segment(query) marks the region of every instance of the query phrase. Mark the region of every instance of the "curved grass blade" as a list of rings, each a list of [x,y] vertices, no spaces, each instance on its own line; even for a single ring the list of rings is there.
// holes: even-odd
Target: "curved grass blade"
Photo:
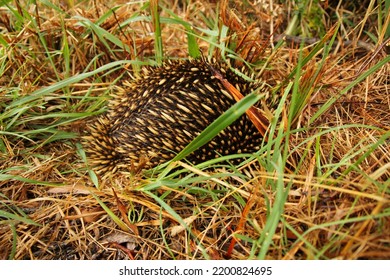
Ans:
[[[190,154],[208,142],[215,137],[218,133],[224,129],[236,120],[242,115],[258,101],[262,96],[255,93],[257,92],[253,92],[246,96],[229,109],[212,123],[191,142],[178,154],[169,162],[178,161],[183,159]]]
[[[113,68],[127,64],[140,63],[139,61],[129,60],[121,60],[119,61],[111,62],[96,69],[92,71],[84,73],[62,80],[50,86],[37,90],[30,94],[22,98],[16,100],[9,105],[7,109],[18,107],[24,104],[28,104],[40,98],[45,95],[53,92],[69,85],[80,81],[107,70],[111,70]]]
[[[115,215],[97,195],[92,192],[91,193],[91,194],[96,200],[100,205],[106,212],[109,216],[123,231],[128,232],[132,232],[132,231],[119,217]]]

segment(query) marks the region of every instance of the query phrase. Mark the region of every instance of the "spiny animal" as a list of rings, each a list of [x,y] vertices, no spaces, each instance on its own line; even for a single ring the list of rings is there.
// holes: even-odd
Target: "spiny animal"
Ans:
[[[213,69],[218,71],[226,80],[244,95],[248,94],[259,86],[259,82],[250,82],[238,75],[225,63],[210,62],[204,59],[180,61],[169,61],[158,67],[147,67],[143,69],[141,77],[124,84],[123,88],[117,92],[109,102],[107,113],[97,119],[89,129],[89,135],[84,138],[88,157],[90,162],[95,168],[98,173],[114,172],[120,169],[136,168],[142,163],[144,168],[149,168],[170,160],[216,119],[236,102],[220,81],[215,76]],[[258,150],[263,138],[245,114],[222,131],[208,143],[187,157],[192,163],[198,163],[222,155],[241,153],[250,153]]]

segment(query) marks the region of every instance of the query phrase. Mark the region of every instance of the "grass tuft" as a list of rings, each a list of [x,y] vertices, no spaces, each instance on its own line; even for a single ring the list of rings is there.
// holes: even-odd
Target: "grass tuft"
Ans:
[[[332,1],[285,1],[279,5],[267,0],[253,5],[236,1],[207,2],[197,1],[92,1],[1,1],[0,34],[0,259],[331,259],[390,259],[390,155],[390,106],[389,91],[390,71],[388,49],[390,26],[389,1],[336,2]],[[105,104],[123,82],[141,74],[142,66],[158,65],[166,59],[198,58],[202,56],[231,61],[238,69],[245,64],[250,71],[270,88],[276,112],[270,113],[271,104],[264,104],[261,94],[253,93],[239,102],[210,126],[172,161],[153,169],[132,174],[124,173],[100,177],[90,168],[80,140],[90,120],[106,111]],[[270,120],[266,139],[259,151],[253,154],[230,155],[195,165],[186,162],[185,157],[210,139],[255,103]]]

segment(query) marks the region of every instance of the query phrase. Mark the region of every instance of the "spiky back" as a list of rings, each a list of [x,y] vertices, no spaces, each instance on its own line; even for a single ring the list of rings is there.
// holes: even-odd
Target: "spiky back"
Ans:
[[[234,104],[235,100],[214,75],[209,67],[210,63],[203,60],[167,62],[162,67],[148,67],[143,70],[143,76],[129,83],[113,97],[108,106],[108,112],[97,121],[90,129],[90,136],[86,136],[87,150],[91,162],[101,172],[113,171],[124,168],[137,167],[142,158],[148,158],[148,164],[144,167],[151,167],[171,159],[188,144],[211,123]],[[244,115],[225,129],[210,142],[189,156],[189,160],[195,163],[215,157],[219,154],[223,155],[246,152],[253,152],[257,150],[262,140],[260,135],[247,116]],[[250,93],[256,85],[248,82],[231,71],[227,66],[212,62],[213,67],[220,71],[224,77],[244,95]]]

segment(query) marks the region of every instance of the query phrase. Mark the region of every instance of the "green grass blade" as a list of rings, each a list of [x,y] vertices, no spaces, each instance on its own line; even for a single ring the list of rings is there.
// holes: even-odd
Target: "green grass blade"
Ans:
[[[0,217],[6,218],[12,220],[18,221],[23,223],[38,226],[42,226],[29,218],[24,217],[22,216],[7,212],[8,211],[0,210]]]
[[[258,246],[260,247],[260,251],[258,255],[258,259],[265,259],[268,250],[271,244],[277,227],[282,215],[285,203],[287,199],[288,189],[285,188],[283,174],[284,164],[283,164],[281,155],[279,153],[277,162],[273,163],[277,177],[276,188],[276,195],[275,199],[274,204],[267,219],[266,223],[260,237],[258,241]]]
[[[182,25],[185,29],[186,31],[188,48],[189,56],[193,58],[198,58],[202,55],[201,54],[198,44],[196,40],[197,36],[192,27],[189,23],[183,20],[169,9],[163,8],[164,12],[166,12],[171,16],[174,18],[161,18],[161,22],[163,22],[169,24],[178,24]]]
[[[129,53],[131,51],[128,45],[124,44],[121,40],[109,32],[99,26],[88,19],[80,16],[76,16],[75,18],[80,20],[80,24],[86,27],[91,29],[98,37],[100,42],[104,44],[107,50],[111,53],[113,57],[116,57],[115,53],[114,53],[112,48],[107,41],[107,40],[112,43],[116,46],[125,51]]]
[[[143,192],[160,204],[163,209],[169,214],[181,225],[192,235],[192,233],[188,225],[187,224],[165,201],[151,192],[147,190],[142,190],[142,192]],[[205,259],[210,259],[206,251],[203,247],[198,241],[198,240],[194,235],[195,240],[198,242],[198,246],[200,246],[201,251]]]
[[[154,33],[155,51],[155,55],[156,61],[158,65],[161,65],[163,56],[163,48],[161,32],[161,28],[160,17],[158,0],[151,0],[150,3],[150,10],[152,17],[152,22],[154,29]]]
[[[62,183],[57,183],[44,181],[40,181],[27,178],[18,175],[4,174],[0,174],[0,182],[3,181],[7,181],[11,180],[23,182],[28,183],[35,185],[50,186],[55,187],[59,187],[65,185]]]
[[[214,138],[217,134],[236,120],[242,115],[262,97],[254,92],[245,97],[230,108],[213,122],[178,154],[170,161],[178,161],[184,158]]]
[[[129,232],[130,229],[129,228],[122,220],[111,211],[108,207],[97,195],[92,192],[91,193],[91,194],[97,201],[100,205],[106,212],[109,216],[123,231],[128,232]]]
[[[10,224],[10,226],[12,233],[12,248],[10,254],[8,258],[9,260],[13,260],[15,256],[17,247],[17,234],[15,226],[12,224]]]
[[[9,109],[27,105],[41,98],[41,97],[58,90],[71,84],[76,83],[90,77],[105,71],[110,70],[119,66],[120,67],[126,64],[139,63],[139,61],[127,60],[121,60],[109,63],[89,72],[83,73],[77,75],[60,81],[52,85],[38,90],[28,95],[16,100],[8,105],[7,109]]]
[[[359,83],[377,71],[382,67],[388,63],[390,62],[390,55],[380,61],[375,65],[365,72],[363,73],[347,86],[336,96],[332,97],[327,101],[325,103],[311,118],[310,120],[310,124],[311,124],[326,111],[332,106],[332,104],[336,102],[341,96],[345,95],[345,94]]]

